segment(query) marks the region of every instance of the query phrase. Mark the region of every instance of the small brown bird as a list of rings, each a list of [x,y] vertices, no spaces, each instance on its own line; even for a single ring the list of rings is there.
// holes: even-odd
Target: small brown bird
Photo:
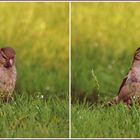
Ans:
[[[4,47],[6,48],[0,48],[0,98],[5,101],[8,101],[11,97],[12,94],[15,87],[16,79],[16,74],[15,59],[15,53],[14,49],[13,49],[9,47]]]
[[[127,74],[123,80],[118,92],[118,97],[117,95],[114,99],[114,101],[117,103],[122,101],[123,102],[128,105],[130,105],[132,101],[133,98],[136,98],[140,96],[140,47],[138,48],[137,48],[136,52],[135,52],[131,66]]]

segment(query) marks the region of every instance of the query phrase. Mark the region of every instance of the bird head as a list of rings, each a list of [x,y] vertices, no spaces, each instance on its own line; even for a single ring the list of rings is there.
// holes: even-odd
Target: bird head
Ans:
[[[138,48],[137,48],[135,53],[134,56],[134,60],[140,60],[140,47]]]
[[[0,64],[4,66],[5,68],[9,68],[13,66],[15,62],[15,54],[16,56],[14,49],[9,47],[3,47],[5,48],[1,48],[0,51]]]

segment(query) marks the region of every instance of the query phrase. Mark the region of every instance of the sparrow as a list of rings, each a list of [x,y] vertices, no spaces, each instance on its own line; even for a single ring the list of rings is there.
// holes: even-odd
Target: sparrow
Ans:
[[[140,47],[138,48],[137,48],[133,57],[133,60],[130,68],[128,72],[124,78],[121,84],[119,89],[118,94],[114,99],[115,103],[122,102],[126,104],[126,105],[130,105],[132,103],[132,99],[139,98],[140,96]]]
[[[16,81],[16,74],[15,59],[16,53],[15,55],[15,50],[13,48],[7,47],[3,47],[5,48],[0,48],[0,99],[5,100],[3,101],[8,101],[11,97],[15,87]]]

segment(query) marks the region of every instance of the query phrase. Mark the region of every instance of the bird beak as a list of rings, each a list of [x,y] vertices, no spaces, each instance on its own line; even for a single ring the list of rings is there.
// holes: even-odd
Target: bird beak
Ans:
[[[4,67],[8,68],[12,67],[13,63],[13,60],[11,59],[7,61],[4,65]]]
[[[11,59],[10,58],[9,62],[12,67],[13,64],[13,60]]]

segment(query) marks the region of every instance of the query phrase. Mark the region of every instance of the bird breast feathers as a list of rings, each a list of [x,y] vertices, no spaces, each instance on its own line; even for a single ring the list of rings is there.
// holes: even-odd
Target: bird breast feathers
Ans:
[[[2,83],[3,82],[9,84],[7,83],[11,84],[15,84],[16,78],[16,69],[14,65],[11,69],[5,69],[4,67],[0,67],[0,83]]]

